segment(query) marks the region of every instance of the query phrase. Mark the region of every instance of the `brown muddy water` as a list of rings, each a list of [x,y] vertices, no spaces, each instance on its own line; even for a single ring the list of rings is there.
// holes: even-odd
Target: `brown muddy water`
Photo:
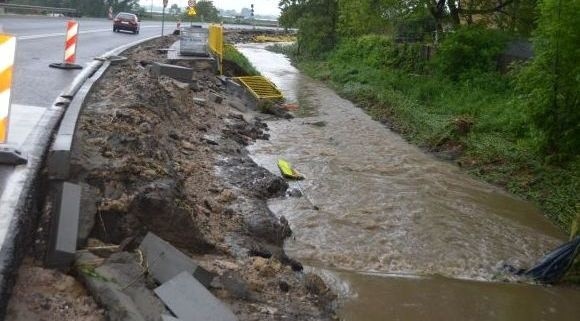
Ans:
[[[292,187],[303,191],[305,197],[270,200],[269,205],[273,212],[288,219],[295,235],[285,243],[287,252],[317,272],[339,292],[343,299],[339,313],[341,319],[351,321],[418,320],[580,320],[580,288],[559,286],[549,287],[528,284],[499,282],[506,277],[498,271],[505,262],[520,267],[529,267],[547,251],[566,241],[566,236],[542,216],[541,212],[531,204],[516,198],[493,186],[476,181],[451,164],[441,161],[413,146],[321,83],[311,79],[297,71],[284,56],[266,51],[263,45],[245,44],[237,46],[261,72],[281,88],[289,102],[298,102],[301,108],[296,119],[289,121],[269,121],[270,141],[259,141],[250,148],[254,160],[274,173],[278,172],[276,162],[278,158],[288,159],[307,179],[303,181],[290,183]]]

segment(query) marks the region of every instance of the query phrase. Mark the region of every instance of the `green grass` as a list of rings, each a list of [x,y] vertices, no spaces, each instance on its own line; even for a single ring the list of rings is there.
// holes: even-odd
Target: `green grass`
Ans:
[[[325,81],[345,97],[356,103],[375,119],[387,123],[411,142],[434,152],[444,152],[452,149],[461,151],[454,158],[467,172],[488,182],[504,187],[511,192],[538,204],[552,221],[565,230],[569,230],[580,208],[579,194],[580,188],[580,160],[576,158],[564,164],[552,165],[546,163],[535,142],[529,119],[514,93],[509,76],[502,76],[494,72],[465,75],[456,82],[440,76],[436,72],[419,74],[391,67],[340,53],[340,48],[321,60],[294,60],[297,67],[312,77]],[[270,49],[277,52],[292,53],[293,48],[282,48],[278,46]]]
[[[224,59],[234,63],[240,67],[244,72],[246,76],[251,76],[260,75],[260,74],[247,58],[242,54],[232,45],[226,44],[224,48]]]

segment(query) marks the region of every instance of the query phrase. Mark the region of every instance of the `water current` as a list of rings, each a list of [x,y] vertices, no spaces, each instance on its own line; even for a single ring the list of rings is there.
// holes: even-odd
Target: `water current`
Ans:
[[[536,207],[495,187],[473,179],[454,165],[437,159],[414,146],[370,117],[322,83],[305,76],[293,67],[285,56],[267,51],[264,45],[246,44],[238,46],[261,73],[271,79],[283,92],[287,100],[300,106],[296,119],[269,121],[271,140],[255,143],[250,149],[255,162],[278,174],[276,163],[279,158],[289,160],[307,179],[291,183],[291,187],[302,191],[305,197],[273,199],[268,203],[273,212],[288,219],[294,234],[286,243],[287,252],[323,276],[345,298],[339,312],[342,320],[356,321],[401,320],[409,321],[430,320],[580,320],[580,289],[562,286],[550,287],[526,284],[500,282],[499,267],[506,263],[522,267],[530,266],[547,251],[564,242],[567,237],[548,221]]]

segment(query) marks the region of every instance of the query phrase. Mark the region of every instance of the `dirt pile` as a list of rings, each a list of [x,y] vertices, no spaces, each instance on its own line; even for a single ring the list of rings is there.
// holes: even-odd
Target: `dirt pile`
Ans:
[[[210,290],[230,306],[240,320],[327,320],[333,318],[332,307],[335,295],[320,285],[312,286],[314,275],[302,273],[302,264],[286,256],[282,248],[283,242],[292,233],[286,220],[272,214],[265,203],[268,198],[284,195],[288,185],[283,179],[256,165],[250,158],[244,147],[258,139],[268,139],[267,127],[260,117],[271,117],[248,110],[245,101],[228,94],[222,81],[209,71],[197,72],[193,83],[183,83],[164,76],[157,76],[147,68],[151,62],[168,63],[156,49],[166,47],[174,39],[166,38],[153,41],[127,52],[128,61],[111,67],[93,89],[87,100],[79,122],[73,153],[73,177],[83,188],[79,234],[82,250],[95,256],[95,265],[77,267],[73,272],[86,281],[103,262],[109,262],[111,256],[120,256],[133,265],[141,261],[136,247],[149,230],[189,255],[204,268],[217,275]],[[154,288],[144,274],[139,286]],[[113,320],[116,313],[105,308],[105,316]],[[106,305],[102,295],[95,295],[100,304]],[[102,314],[92,316],[98,321]]]
[[[225,35],[226,41],[230,43],[239,43],[262,42],[291,42],[295,41],[296,33],[292,31],[276,30],[266,30],[258,29],[254,30],[250,29],[245,29],[241,30],[226,30]]]

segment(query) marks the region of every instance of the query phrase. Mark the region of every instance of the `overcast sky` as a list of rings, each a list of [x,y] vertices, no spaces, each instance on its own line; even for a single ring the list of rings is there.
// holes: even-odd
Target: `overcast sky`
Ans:
[[[213,0],[214,5],[218,8],[225,9],[234,9],[239,12],[242,8],[247,7],[248,9],[253,2],[254,5],[256,15],[274,15],[278,16],[280,12],[279,11],[278,6],[279,0]],[[152,1],[155,6],[161,6],[164,0],[140,0],[141,5],[147,8],[151,5]],[[168,0],[168,6],[170,6],[174,3],[176,3],[181,7],[187,6],[188,0]]]

